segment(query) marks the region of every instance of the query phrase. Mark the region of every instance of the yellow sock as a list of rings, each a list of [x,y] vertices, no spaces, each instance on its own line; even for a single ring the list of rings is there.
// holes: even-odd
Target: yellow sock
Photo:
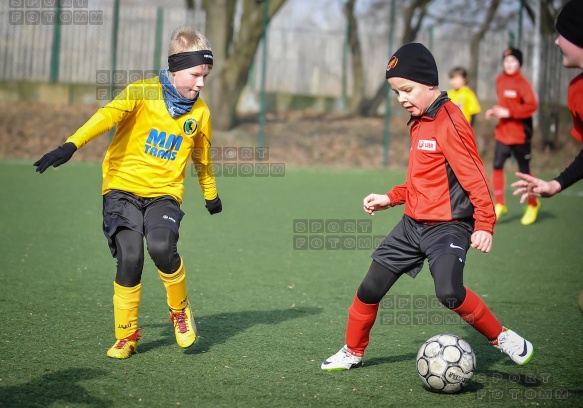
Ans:
[[[181,310],[185,308],[187,304],[187,290],[185,269],[183,260],[181,258],[181,263],[179,268],[174,274],[166,274],[158,270],[159,275],[166,289],[167,295],[167,303],[170,308],[174,310]]]
[[[124,287],[114,282],[114,295],[113,297],[114,313],[115,335],[118,340],[124,339],[135,333],[138,329],[138,312],[141,295],[141,283],[134,287]]]

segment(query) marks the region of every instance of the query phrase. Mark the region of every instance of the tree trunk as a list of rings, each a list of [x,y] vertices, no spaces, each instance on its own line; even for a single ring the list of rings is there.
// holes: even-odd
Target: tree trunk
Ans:
[[[468,71],[468,84],[476,90],[478,73],[478,68],[480,60],[480,52],[479,54],[480,45],[493,20],[501,0],[491,0],[487,14],[479,30],[471,37],[470,44],[470,65]]]
[[[240,27],[236,41],[233,37],[234,7],[236,2],[231,0],[204,0],[203,4],[207,14],[207,36],[211,42],[215,58],[213,70],[203,92],[203,96],[211,111],[213,127],[217,129],[226,130],[232,128],[236,122],[236,109],[239,97],[247,82],[249,71],[263,33],[263,3],[259,3],[255,0],[244,0]],[[278,11],[286,0],[269,0],[269,20]]]
[[[354,13],[354,9],[356,0],[348,0],[344,9],[348,25],[349,25],[348,38],[350,49],[353,82],[352,93],[349,104],[349,109],[350,113],[359,115],[362,114],[361,108],[362,109],[364,97],[364,71],[361,48],[358,31],[358,22]]]

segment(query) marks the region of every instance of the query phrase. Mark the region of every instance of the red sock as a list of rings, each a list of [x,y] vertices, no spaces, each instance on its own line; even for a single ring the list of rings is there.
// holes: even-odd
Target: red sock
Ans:
[[[366,304],[360,301],[357,295],[355,295],[354,300],[348,311],[348,321],[345,340],[348,347],[349,351],[358,356],[363,356],[365,348],[366,348],[369,342],[369,334],[375,322],[380,303],[372,304]]]
[[[529,196],[528,201],[528,205],[536,207],[537,203],[537,198],[532,196]],[[534,174],[530,173],[531,176],[534,176],[532,175]]]
[[[494,341],[503,330],[502,326],[486,305],[481,298],[469,289],[466,287],[466,297],[462,305],[455,309],[453,311],[459,314],[463,320],[472,325],[475,329],[486,337],[490,341]]]
[[[505,205],[505,196],[504,192],[505,184],[505,177],[504,170],[500,169],[494,169],[493,171],[492,180],[495,198],[496,203],[499,204]]]

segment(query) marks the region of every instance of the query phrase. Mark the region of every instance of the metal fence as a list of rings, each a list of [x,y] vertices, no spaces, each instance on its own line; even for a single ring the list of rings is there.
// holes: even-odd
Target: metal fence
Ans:
[[[172,29],[183,24],[189,24],[201,31],[205,32],[205,13],[201,10],[169,9],[121,4],[116,20],[115,0],[70,0],[62,11],[67,13],[69,20],[60,25],[43,20],[43,13],[56,10],[45,5],[56,0],[9,0],[0,2],[0,81],[48,81],[95,84],[97,71],[113,69],[128,73],[159,69],[166,66],[166,50]],[[292,23],[285,7],[272,19],[268,32],[267,91],[302,95],[338,97],[351,94],[352,76],[346,40],[346,21],[342,15],[327,23],[325,29],[313,24]],[[389,55],[388,44],[388,16],[377,16],[359,18],[359,33],[362,46],[365,74],[365,94],[371,97],[384,82],[384,72]],[[473,29],[462,27],[435,27],[420,33],[417,40],[426,44],[434,53],[440,72],[441,89],[448,89],[447,71],[455,65],[469,66],[470,59],[469,40]],[[501,71],[501,54],[510,41],[508,32],[489,32],[480,45],[478,83],[472,85],[481,100],[495,101],[495,78]],[[557,48],[552,43],[554,37],[543,41],[541,72],[539,87],[541,98],[565,104],[568,81],[575,75],[561,66]],[[532,37],[525,36],[522,46],[525,55],[523,72],[532,81]],[[250,75],[251,88],[260,83],[261,69],[254,69]],[[402,32],[401,24],[397,18],[395,33]],[[260,67],[259,51],[254,66]],[[395,44],[402,43],[397,34]],[[39,14],[39,19],[36,23],[33,18]]]
[[[0,81],[53,81],[67,83],[96,83],[96,71],[103,70],[138,71],[152,70],[167,66],[167,54],[166,49],[171,33],[178,25],[189,24],[204,32],[205,26],[205,16],[202,10],[169,9],[121,4],[116,25],[115,10],[115,0],[73,0],[63,2],[60,20],[57,14],[57,7],[45,7],[46,3],[55,5],[56,1],[9,0],[0,2]],[[117,51],[112,45],[115,36]],[[57,24],[56,19],[62,22]]]

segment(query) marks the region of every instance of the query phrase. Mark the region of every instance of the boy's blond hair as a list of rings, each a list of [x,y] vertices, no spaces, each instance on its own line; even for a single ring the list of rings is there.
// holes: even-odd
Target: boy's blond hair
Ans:
[[[188,26],[179,26],[172,34],[168,52],[168,56],[184,52],[206,50],[212,50],[209,40],[201,33]]]

